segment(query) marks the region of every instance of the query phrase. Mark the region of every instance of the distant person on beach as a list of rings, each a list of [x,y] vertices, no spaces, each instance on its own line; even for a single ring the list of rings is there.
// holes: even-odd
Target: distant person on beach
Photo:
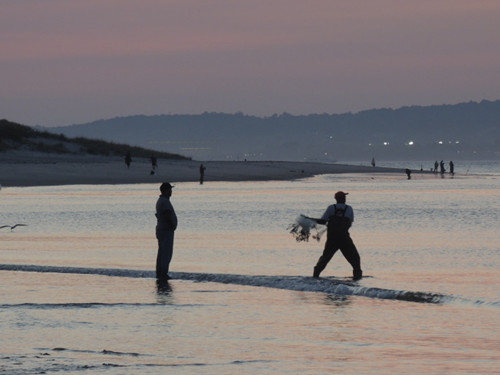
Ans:
[[[150,158],[152,167],[151,168],[150,175],[154,175],[157,168],[157,160],[155,156],[153,155],[152,154]]]
[[[433,169],[434,173],[437,173],[438,165],[439,165],[437,161],[437,159],[434,164],[434,171]]]
[[[206,168],[202,163],[199,168],[200,178],[200,184],[203,184],[204,180],[204,176]]]
[[[445,165],[443,160],[441,160],[440,165],[440,172],[442,176],[444,174],[446,170],[445,169]]]
[[[371,161],[372,168],[373,167],[377,166],[376,165],[374,156]]]
[[[454,165],[453,161],[450,161],[449,164],[449,172],[453,177],[454,173]]]
[[[152,169],[154,172],[157,168],[157,158],[153,155],[152,154],[150,159],[151,161]]]
[[[170,201],[173,186],[170,183],[166,182],[161,184],[160,188],[161,194],[156,203],[156,216],[157,220],[156,233],[156,237],[158,241],[158,250],[156,262],[156,276],[159,281],[166,281],[170,279],[169,273],[169,265],[171,261],[173,253],[174,233],[177,227],[177,217],[174,209]]]
[[[130,151],[129,150],[125,156],[125,163],[128,169],[129,167],[130,169],[130,165],[132,160]]]
[[[411,170],[407,168],[406,170],[405,168],[405,172],[409,181],[411,178]]]
[[[352,207],[346,204],[346,196],[348,193],[338,191],[335,195],[336,204],[328,206],[323,215],[320,219],[316,219],[310,218],[318,223],[327,225],[327,238],[323,253],[317,262],[313,272],[313,277],[317,278],[327,265],[337,251],[340,250],[353,269],[353,279],[358,281],[362,276],[362,272],[360,264],[360,257],[356,247],[351,238],[349,233],[349,229],[354,221],[354,216]]]

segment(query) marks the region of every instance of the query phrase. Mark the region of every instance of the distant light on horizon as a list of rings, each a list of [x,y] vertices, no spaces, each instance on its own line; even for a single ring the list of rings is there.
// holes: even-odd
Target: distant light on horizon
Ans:
[[[409,141],[408,144],[410,146],[414,145],[414,142],[413,141]]]
[[[460,144],[461,142],[457,140],[455,141],[435,141],[439,144],[442,145],[446,143],[451,144],[449,145],[454,144]]]
[[[385,145],[383,146],[387,146],[391,143],[387,142],[382,143]]]

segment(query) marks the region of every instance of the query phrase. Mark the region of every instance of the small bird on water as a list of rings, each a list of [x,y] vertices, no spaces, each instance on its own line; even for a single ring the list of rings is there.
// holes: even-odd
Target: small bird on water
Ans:
[[[8,225],[6,225],[0,226],[0,229],[5,228],[7,227],[11,229],[11,231],[15,228],[19,226],[27,226],[27,224],[16,224],[12,226]]]

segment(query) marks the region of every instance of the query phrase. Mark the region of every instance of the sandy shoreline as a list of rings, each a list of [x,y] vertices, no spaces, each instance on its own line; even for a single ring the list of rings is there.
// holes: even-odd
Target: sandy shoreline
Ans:
[[[0,186],[6,187],[21,186],[38,186],[84,184],[121,184],[173,182],[190,182],[199,180],[199,161],[181,160],[159,160],[155,174],[151,175],[151,162],[147,159],[134,159],[129,169],[120,157],[107,157],[82,156],[78,157],[35,155],[28,157],[21,157],[14,155],[0,154]],[[203,163],[206,167],[205,181],[254,181],[277,180],[293,180],[323,174],[354,173],[403,173],[401,169],[305,162],[271,161],[209,161]]]

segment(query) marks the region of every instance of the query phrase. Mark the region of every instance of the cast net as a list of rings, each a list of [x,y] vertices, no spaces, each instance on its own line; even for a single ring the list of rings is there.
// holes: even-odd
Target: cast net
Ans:
[[[320,242],[321,236],[327,231],[326,227],[324,228],[318,229],[318,224],[313,220],[302,214],[296,218],[294,223],[290,224],[287,229],[293,235],[297,242],[305,241],[309,241],[310,237]]]

